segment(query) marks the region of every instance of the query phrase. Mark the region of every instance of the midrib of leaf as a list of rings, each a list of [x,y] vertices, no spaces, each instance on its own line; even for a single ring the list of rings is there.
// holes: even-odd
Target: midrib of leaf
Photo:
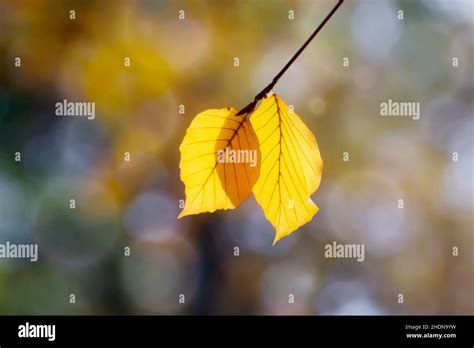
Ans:
[[[193,198],[190,204],[192,206],[197,198],[201,193],[207,184],[210,178],[214,173],[219,163],[216,158],[215,164],[210,173],[203,184],[198,192]],[[229,120],[239,123],[239,126],[236,128],[224,147],[224,149],[230,145],[232,148],[232,141],[244,123],[246,119],[247,115],[242,117],[242,121],[240,122],[233,119]],[[224,162],[224,190],[227,190],[226,178],[225,167],[226,167]],[[234,166],[234,178],[235,176],[237,194],[239,197],[239,192],[237,184],[236,174],[235,169],[235,164]],[[215,195],[215,186],[214,184],[214,197]],[[226,205],[227,203],[227,195],[226,197]],[[201,201],[201,208],[203,203]],[[207,113],[203,115],[208,115]],[[204,194],[202,199],[204,199]],[[218,116],[214,115],[210,115],[213,116]],[[215,200],[214,203],[215,206]],[[224,117],[219,117],[222,118]],[[221,139],[224,140],[226,139]]]

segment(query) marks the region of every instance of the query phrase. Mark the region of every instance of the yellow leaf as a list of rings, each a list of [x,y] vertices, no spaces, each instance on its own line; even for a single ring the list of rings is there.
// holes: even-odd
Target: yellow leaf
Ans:
[[[234,116],[238,112],[234,108],[209,109],[197,115],[190,125],[180,146],[181,158],[180,164],[181,178],[185,185],[186,200],[184,208],[178,218],[188,215],[197,214],[204,212],[213,212],[219,209],[233,209],[250,196],[253,186],[257,179],[259,171],[258,162],[258,142],[246,115],[240,116]],[[232,155],[232,149],[241,154],[240,158],[235,157],[235,161],[229,161],[223,156],[226,152]],[[255,156],[253,163],[249,156]]]
[[[263,100],[250,118],[250,122],[258,139],[261,157],[260,172],[259,177],[253,188],[253,192],[257,201],[263,209],[266,217],[277,230],[273,244],[282,238],[290,234],[299,227],[312,219],[319,209],[309,196],[316,191],[320,184],[323,164],[315,137],[298,116],[293,112],[289,108],[279,96],[272,94]]]

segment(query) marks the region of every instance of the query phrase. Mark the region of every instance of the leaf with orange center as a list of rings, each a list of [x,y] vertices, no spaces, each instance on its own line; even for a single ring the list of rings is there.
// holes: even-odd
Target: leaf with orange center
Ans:
[[[186,198],[185,207],[178,217],[206,212],[213,212],[219,209],[234,209],[250,196],[253,186],[257,179],[259,171],[258,162],[258,142],[250,124],[247,115],[235,116],[238,111],[233,108],[224,108],[206,110],[196,116],[188,128],[180,148],[181,157],[180,166],[180,175],[185,187]]]

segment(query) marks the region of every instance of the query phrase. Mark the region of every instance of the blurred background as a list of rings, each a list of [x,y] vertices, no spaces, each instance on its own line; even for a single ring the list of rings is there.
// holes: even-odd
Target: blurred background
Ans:
[[[474,314],[474,274],[473,91],[473,48],[474,2],[470,0],[347,1],[274,88],[295,110],[317,137],[324,164],[321,186],[312,198],[321,209],[312,221],[272,247],[274,231],[253,197],[236,210],[176,219],[185,190],[179,176],[179,145],[194,115],[208,108],[243,107],[270,81],[335,4],[336,0],[142,1],[72,1],[0,0],[0,243],[38,243],[39,261],[0,259],[0,314],[469,314]],[[55,116],[55,103],[63,100],[96,102],[96,119]],[[324,246],[331,242],[365,244],[365,260],[324,258]],[[421,103],[421,118],[380,116],[380,103],[389,100]],[[76,199],[76,209],[69,208],[69,199]],[[21,152],[21,162],[15,162],[15,152]],[[15,66],[15,57],[21,57],[21,67]],[[398,209],[399,198],[404,200],[404,209]],[[130,67],[124,66],[124,58],[130,57]],[[124,152],[130,152],[130,161],[124,161]],[[398,294],[404,294],[404,303],[398,303]],[[459,248],[459,256],[453,256],[453,247]],[[234,58],[238,57],[241,65],[234,67]],[[289,303],[289,293],[294,295],[295,303]]]

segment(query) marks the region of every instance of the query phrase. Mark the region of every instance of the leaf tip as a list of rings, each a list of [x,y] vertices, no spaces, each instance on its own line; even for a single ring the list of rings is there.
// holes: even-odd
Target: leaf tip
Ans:
[[[178,220],[188,215],[189,215],[186,211],[186,209],[183,209],[180,214],[179,214],[177,218]]]
[[[276,246],[274,245],[281,239],[276,236],[278,235],[275,235],[275,237],[273,241],[272,246]]]

